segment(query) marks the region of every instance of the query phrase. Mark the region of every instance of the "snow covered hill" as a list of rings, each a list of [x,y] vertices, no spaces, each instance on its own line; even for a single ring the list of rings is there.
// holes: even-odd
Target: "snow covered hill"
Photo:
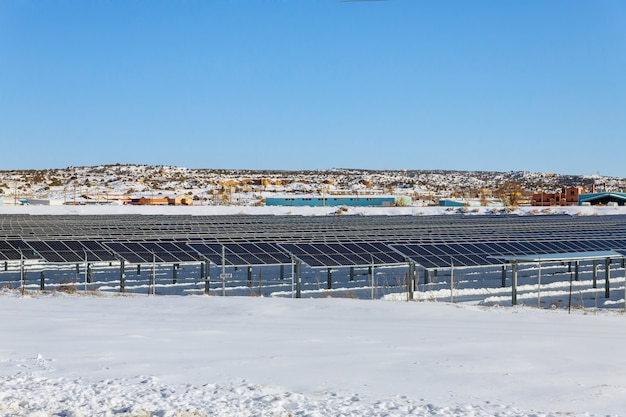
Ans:
[[[525,172],[478,172],[405,170],[401,171],[380,171],[337,169],[314,171],[259,171],[192,169],[168,166],[126,165],[115,164],[89,167],[71,167],[63,169],[8,171],[0,171],[0,197],[8,204],[15,203],[22,199],[47,199],[61,202],[114,201],[125,195],[171,196],[184,194],[191,196],[196,205],[221,205],[225,204],[246,205],[261,204],[265,197],[279,193],[312,193],[316,194],[349,193],[385,193],[410,196],[426,205],[439,198],[452,196],[473,198],[482,195],[501,196],[516,190],[526,194],[541,190],[546,192],[555,191],[565,186],[594,187],[611,191],[626,189],[626,180],[595,175],[588,176]]]

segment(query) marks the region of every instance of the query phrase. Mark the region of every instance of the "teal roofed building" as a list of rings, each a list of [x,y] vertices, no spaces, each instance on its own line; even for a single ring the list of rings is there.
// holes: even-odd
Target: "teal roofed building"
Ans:
[[[493,207],[503,207],[504,205],[502,201],[497,199],[463,199],[448,198],[444,199],[439,199],[439,206],[444,207],[478,207],[482,206]]]
[[[298,196],[266,197],[266,206],[286,206],[309,207],[320,207],[324,206],[333,207],[339,206],[358,207],[381,207],[408,206],[412,205],[412,199],[407,196],[368,196]]]
[[[598,193],[592,193],[580,194],[578,200],[579,205],[616,205],[624,206],[626,202],[626,193],[612,192],[602,192]]]

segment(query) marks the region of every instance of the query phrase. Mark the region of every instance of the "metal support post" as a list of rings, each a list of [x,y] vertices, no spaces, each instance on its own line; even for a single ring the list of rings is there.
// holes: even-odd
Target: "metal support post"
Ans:
[[[517,304],[517,291],[518,265],[516,262],[512,264],[512,277],[511,281],[512,293],[512,304],[513,306]]]
[[[284,274],[285,272],[284,264],[283,266],[281,263],[280,268],[280,279],[283,280],[285,276]]]
[[[177,284],[177,273],[179,265],[180,264],[173,264],[172,271],[172,284]]]
[[[295,266],[295,285],[296,289],[295,292],[295,298],[301,298],[301,267],[302,263],[300,261],[296,261]]]
[[[574,269],[575,267],[574,279],[575,281],[579,281],[579,260],[575,261],[575,264]]]
[[[25,293],[26,275],[24,261],[22,257],[20,264],[20,276],[21,290],[21,294],[23,297]]]
[[[152,291],[152,295],[156,295],[156,263],[155,254],[153,251],[152,256],[153,254],[152,260],[151,277]]]
[[[407,280],[407,301],[413,300],[414,296],[415,280],[415,274],[416,272],[415,263],[411,262],[409,262],[409,266]]]
[[[354,267],[350,267],[349,272],[349,279],[350,281],[354,281]]]
[[[597,272],[598,268],[597,261],[595,260],[593,260],[592,267],[592,288],[597,288]]]
[[[221,275],[222,281],[222,296],[226,296],[226,282],[225,263],[225,247],[226,246],[222,245],[222,271]]]
[[[507,267],[506,265],[502,265],[501,285],[502,289],[506,287],[506,283]]]
[[[40,290],[43,291],[45,290],[45,275],[43,271],[41,271],[40,276]]]
[[[453,303],[454,303],[454,267],[452,258],[451,257],[450,272],[450,302]]]
[[[125,262],[124,260],[120,260],[120,292],[125,292]]]
[[[538,284],[537,289],[538,287],[537,296],[537,307],[540,308],[541,308],[541,262],[538,262]]]
[[[332,289],[332,270],[333,269],[329,268],[327,270],[327,289]]]
[[[204,291],[207,296],[210,292],[210,265],[209,261],[206,261],[201,264],[201,268],[203,269],[202,273],[205,284],[205,288]]]
[[[374,267],[372,264],[368,269],[371,279],[371,299],[373,300],[375,297],[375,291],[376,287],[375,280],[375,272]]]
[[[610,296],[610,267],[611,259],[606,257],[605,262],[605,298],[609,298]]]
[[[250,289],[252,286],[252,266],[248,266],[247,269],[247,285]]]

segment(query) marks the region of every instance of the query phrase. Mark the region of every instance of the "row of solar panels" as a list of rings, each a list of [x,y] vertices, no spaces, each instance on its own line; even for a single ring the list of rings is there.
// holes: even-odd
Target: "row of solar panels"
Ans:
[[[427,269],[455,267],[474,267],[503,264],[502,258],[513,256],[588,252],[615,251],[626,254],[626,239],[588,239],[563,241],[491,241],[464,243],[435,243],[354,242],[340,243],[276,243],[260,242],[234,243],[217,243],[178,241],[150,241],[104,242],[92,240],[40,241],[6,240],[0,242],[0,260],[41,259],[54,263],[109,262],[121,259],[133,264],[160,263],[181,263],[198,261],[204,259],[218,265],[223,262],[230,266],[265,265],[283,265],[292,263],[294,258],[312,267],[337,267],[404,264],[409,260]]]
[[[98,216],[19,216],[3,215],[0,219],[0,236],[27,240],[36,236],[41,239],[104,239],[115,240],[127,238],[158,239],[162,237],[181,238],[211,238],[236,242],[260,238],[269,241],[312,241],[324,239],[342,240],[348,236],[356,240],[381,241],[448,241],[457,237],[487,240],[491,237],[523,240],[530,237],[551,239],[564,238],[589,238],[611,235],[626,239],[626,215],[598,216],[572,216],[560,215],[538,216],[463,216],[455,215],[433,216],[205,216],[156,216],[134,215]]]

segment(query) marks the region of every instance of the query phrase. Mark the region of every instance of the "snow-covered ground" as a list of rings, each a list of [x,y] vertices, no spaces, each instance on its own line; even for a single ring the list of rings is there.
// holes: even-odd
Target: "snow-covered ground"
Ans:
[[[21,297],[12,291],[0,295],[0,416],[475,416],[622,415],[626,409],[626,360],[621,348],[626,342],[623,313],[568,314],[563,310],[539,310],[527,308],[484,308],[432,302],[397,302],[344,299],[294,299],[249,297],[175,296],[94,296],[36,295]]]

